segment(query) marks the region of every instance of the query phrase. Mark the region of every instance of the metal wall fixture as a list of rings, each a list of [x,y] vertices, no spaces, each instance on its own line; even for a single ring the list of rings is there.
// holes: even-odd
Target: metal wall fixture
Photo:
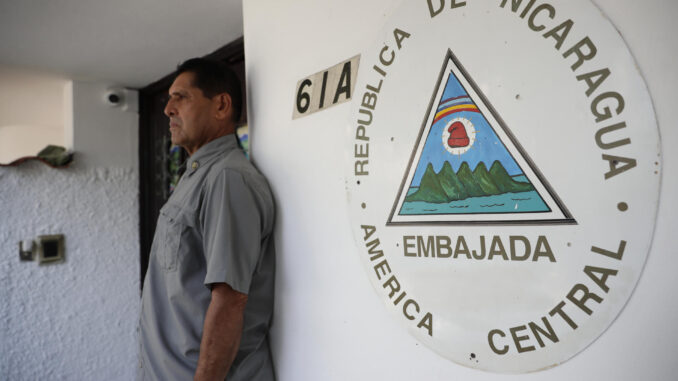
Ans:
[[[32,261],[36,260],[40,264],[45,264],[49,263],[60,262],[65,259],[65,254],[64,235],[57,234],[59,235],[44,235],[38,236],[36,241],[31,240],[27,240],[19,242],[19,251],[20,261]]]

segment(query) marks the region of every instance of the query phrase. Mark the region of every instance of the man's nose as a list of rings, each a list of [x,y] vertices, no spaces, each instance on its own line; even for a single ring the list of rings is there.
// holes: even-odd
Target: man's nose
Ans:
[[[168,116],[169,117],[176,115],[176,110],[173,105],[172,102],[171,98],[166,104],[165,108],[164,109],[164,114]]]

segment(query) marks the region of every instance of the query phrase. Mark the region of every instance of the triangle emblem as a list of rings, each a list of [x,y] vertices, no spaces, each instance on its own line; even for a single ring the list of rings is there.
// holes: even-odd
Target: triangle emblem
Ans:
[[[391,225],[446,224],[450,225],[481,224],[489,225],[508,224],[538,225],[543,224],[576,224],[575,220],[492,106],[452,52],[448,50],[423,124],[387,223]]]

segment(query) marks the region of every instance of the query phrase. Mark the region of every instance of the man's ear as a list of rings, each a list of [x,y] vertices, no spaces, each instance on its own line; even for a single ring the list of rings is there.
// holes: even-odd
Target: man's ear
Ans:
[[[228,93],[222,93],[215,96],[217,109],[216,110],[216,118],[220,120],[230,119],[233,112],[232,105],[232,99]]]

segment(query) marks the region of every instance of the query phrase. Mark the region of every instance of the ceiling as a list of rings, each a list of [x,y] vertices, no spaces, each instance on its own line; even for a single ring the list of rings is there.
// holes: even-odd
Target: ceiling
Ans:
[[[15,66],[45,71],[78,80],[96,80],[134,88],[142,87],[173,71],[177,64],[188,58],[208,54],[242,35],[242,5],[240,0],[127,0],[105,1],[70,0],[0,0],[0,65]]]

